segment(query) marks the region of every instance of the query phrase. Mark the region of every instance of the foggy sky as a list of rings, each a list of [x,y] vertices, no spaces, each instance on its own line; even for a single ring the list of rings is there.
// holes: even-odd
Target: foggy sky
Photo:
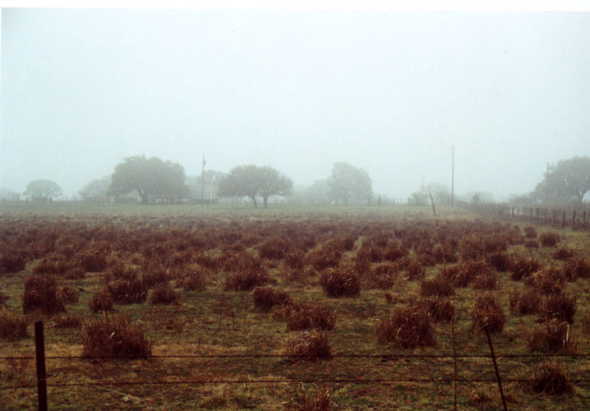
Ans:
[[[577,155],[590,155],[590,15],[586,13],[375,13],[259,11],[6,9],[2,10],[2,131],[0,147],[0,185],[22,193],[30,180],[50,177],[71,196],[92,179],[108,175],[123,158],[140,153],[182,163],[188,175],[199,175],[202,155],[206,156],[208,168],[226,171],[237,165],[249,163],[274,166],[302,186],[329,175],[333,162],[345,161],[369,171],[376,192],[404,199],[424,181],[450,184],[450,147],[456,145],[456,192],[489,191],[499,200],[512,193],[529,192],[542,177],[547,163]]]

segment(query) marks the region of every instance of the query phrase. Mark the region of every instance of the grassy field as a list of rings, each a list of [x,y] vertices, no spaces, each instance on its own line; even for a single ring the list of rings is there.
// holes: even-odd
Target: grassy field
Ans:
[[[152,345],[151,358],[125,360],[47,359],[50,409],[321,409],[321,399],[333,409],[453,409],[455,390],[451,379],[457,369],[457,404],[460,409],[502,409],[486,337],[472,324],[476,300],[483,295],[493,295],[506,318],[502,329],[492,335],[499,366],[510,409],[589,409],[590,382],[574,382],[569,393],[555,396],[518,380],[531,379],[545,359],[505,357],[514,354],[590,354],[589,272],[583,270],[590,247],[589,233],[538,227],[525,231],[525,225],[482,220],[460,210],[441,210],[441,217],[432,217],[429,209],[404,207],[314,208],[280,207],[265,209],[187,206],[87,206],[55,204],[49,208],[0,206],[0,244],[2,257],[16,256],[24,261],[24,269],[0,275],[0,293],[6,297],[4,316],[22,314],[26,280],[31,277],[53,277],[63,297],[65,287],[78,292],[78,301],[64,303],[67,313],[47,314],[31,309],[23,318],[28,324],[28,338],[0,338],[0,356],[33,356],[32,321],[44,319],[47,356],[83,356],[83,331],[91,319],[124,315],[141,328]],[[289,306],[323,307],[335,318],[334,328],[320,331],[329,344],[331,359],[311,351],[306,359],[285,357],[301,338],[306,348],[315,334],[289,328]],[[15,410],[35,408],[35,388],[11,389],[7,387],[34,385],[34,360],[0,360],[0,408]],[[377,332],[394,311],[409,308],[429,324],[435,345],[403,348],[399,340],[378,341]],[[101,289],[115,293],[116,286],[134,276],[147,291],[143,303],[116,303],[111,313],[92,313],[88,304]],[[558,357],[557,361],[570,380],[590,379],[590,358]],[[255,305],[253,295],[256,285],[287,293],[290,303],[274,305],[268,312]],[[551,323],[568,329],[560,344],[532,346],[533,333]],[[358,281],[360,292],[333,298],[325,294],[329,277]],[[436,314],[424,308],[425,301],[447,301],[454,309],[453,321],[435,320]],[[530,314],[521,315],[510,300],[530,289],[539,301]],[[178,298],[175,304],[152,304],[154,290],[167,283]],[[575,314],[567,321],[561,308],[549,307],[549,299],[556,297],[575,298]],[[261,282],[236,291],[231,279],[256,271]],[[539,263],[535,270],[515,280],[516,262],[524,257]],[[561,240],[554,246],[542,246],[543,232],[557,232]],[[100,256],[105,264],[100,270],[87,270],[90,256]],[[508,267],[498,269],[491,255],[503,255]],[[470,358],[421,357],[431,355],[451,355],[455,352]],[[191,291],[186,279],[195,277],[200,285]],[[65,314],[72,318],[72,327],[62,328]],[[116,383],[133,381],[166,383],[126,385]],[[347,381],[339,383],[320,383],[324,380]],[[394,357],[399,354],[417,356],[413,358]]]

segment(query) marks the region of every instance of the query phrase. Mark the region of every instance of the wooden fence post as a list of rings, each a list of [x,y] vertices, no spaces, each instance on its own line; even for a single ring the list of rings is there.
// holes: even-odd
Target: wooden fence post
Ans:
[[[36,321],[34,325],[35,327],[35,336],[36,358],[37,384],[38,392],[38,411],[47,411],[48,408],[47,399],[46,372],[45,359],[44,334],[43,321]]]

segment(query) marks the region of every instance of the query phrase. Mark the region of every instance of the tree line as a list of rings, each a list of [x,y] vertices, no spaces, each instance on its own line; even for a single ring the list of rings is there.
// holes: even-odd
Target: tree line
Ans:
[[[226,198],[249,199],[256,208],[260,203],[266,208],[273,196],[287,197],[293,193],[293,180],[272,167],[249,164],[236,166],[227,173],[214,170],[203,170],[200,176],[187,177],[182,165],[155,157],[133,156],[125,159],[115,167],[112,175],[90,181],[78,192],[82,200],[98,202],[113,201],[136,201],[144,204],[153,203],[176,203],[185,201],[214,202]],[[343,204],[364,203],[371,201],[373,195],[371,179],[366,171],[343,162],[333,164],[332,172],[329,177],[321,181],[326,202]],[[62,191],[58,184],[50,180],[42,179],[30,182],[23,194],[28,198],[35,201],[50,201],[61,196]]]

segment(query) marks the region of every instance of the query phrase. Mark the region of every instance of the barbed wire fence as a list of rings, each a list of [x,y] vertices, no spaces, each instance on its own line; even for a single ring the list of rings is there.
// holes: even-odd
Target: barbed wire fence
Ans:
[[[37,389],[38,410],[48,410],[49,399],[47,393],[47,388],[94,387],[106,386],[191,385],[196,386],[222,384],[308,384],[337,385],[341,384],[364,385],[412,383],[417,384],[452,384],[452,401],[442,402],[437,406],[458,409],[459,403],[457,392],[459,384],[468,385],[479,383],[497,385],[501,401],[501,408],[508,410],[508,400],[504,392],[503,384],[516,383],[527,384],[532,382],[533,378],[513,378],[503,375],[523,365],[512,365],[511,369],[498,366],[505,360],[535,361],[561,358],[590,361],[590,354],[563,353],[543,354],[503,353],[499,354],[495,351],[491,335],[484,329],[490,353],[457,354],[455,338],[455,319],[450,322],[451,344],[452,352],[437,354],[415,354],[393,353],[368,354],[336,353],[331,356],[332,359],[378,359],[382,361],[407,360],[415,360],[427,362],[432,371],[433,359],[447,359],[452,361],[452,374],[442,372],[440,376],[433,375],[416,378],[411,377],[395,378],[354,378],[329,375],[311,375],[295,378],[237,378],[233,379],[221,378],[189,378],[170,380],[124,380],[81,382],[51,382],[47,375],[46,362],[54,360],[79,361],[84,360],[109,360],[142,359],[137,357],[122,358],[114,357],[65,356],[61,355],[45,356],[44,323],[40,321],[35,322],[35,356],[0,356],[0,361],[19,361],[34,360],[36,365],[36,385],[26,384],[7,386],[0,386],[0,391],[28,389]],[[295,360],[309,358],[303,355],[273,354],[182,354],[180,355],[151,355],[149,359],[261,359],[278,358]],[[468,378],[459,376],[461,359],[465,368],[465,360],[489,360],[489,365],[485,367],[478,366],[469,370],[475,374]],[[590,384],[590,376],[586,378],[569,378],[570,383],[578,385]],[[579,397],[586,400],[590,402],[590,398]]]

